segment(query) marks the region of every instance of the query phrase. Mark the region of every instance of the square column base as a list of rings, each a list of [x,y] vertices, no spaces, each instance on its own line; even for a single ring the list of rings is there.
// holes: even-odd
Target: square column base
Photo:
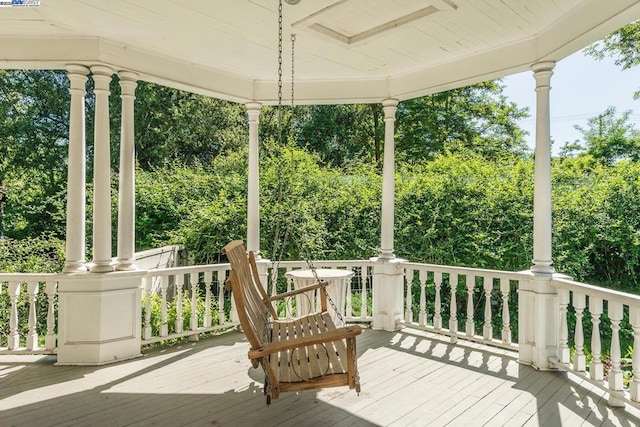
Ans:
[[[87,273],[61,276],[58,287],[59,301],[59,331],[57,357],[57,365],[101,365],[141,356],[141,280],[145,272],[118,272],[103,274]]]
[[[549,357],[558,357],[559,306],[557,290],[549,284],[552,278],[565,276],[526,271],[521,273],[529,274],[529,279],[521,280],[518,291],[518,302],[519,354],[518,359],[519,363],[526,364],[538,370],[558,370],[549,363]]]
[[[391,259],[383,258],[371,258],[375,262],[373,270],[373,316],[372,329],[391,331],[395,331],[400,329],[399,323],[403,318],[403,300],[404,278],[404,271],[402,264],[406,260],[395,258]]]

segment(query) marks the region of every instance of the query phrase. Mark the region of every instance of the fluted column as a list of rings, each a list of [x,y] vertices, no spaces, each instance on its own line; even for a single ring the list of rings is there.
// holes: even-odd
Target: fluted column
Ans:
[[[69,65],[67,69],[70,86],[70,92],[71,96],[69,122],[68,173],[67,196],[66,239],[66,259],[64,273],[81,272],[86,271],[85,260],[85,238],[86,222],[85,218],[86,196],[86,162],[85,153],[86,149],[85,132],[85,87],[87,80],[88,68],[80,65]]]
[[[535,158],[534,197],[533,265],[531,271],[539,273],[553,273],[552,260],[552,218],[551,189],[551,157],[550,134],[550,82],[555,62],[544,62],[533,65],[534,76],[536,83],[536,135]]]
[[[382,196],[381,229],[381,246],[379,258],[386,259],[394,258],[394,209],[395,187],[394,132],[395,114],[397,109],[398,99],[385,99],[382,103],[385,116],[385,131],[384,148],[383,171]]]
[[[247,250],[255,252],[257,258],[260,258],[260,231],[259,208],[259,155],[258,134],[259,116],[261,107],[261,103],[246,103],[249,125],[248,191],[248,196],[247,239]]]
[[[94,195],[93,218],[93,264],[90,272],[100,273],[113,271],[111,245],[111,225],[112,221],[111,214],[110,167],[110,140],[109,107],[110,83],[112,79],[113,70],[104,66],[92,66],[91,70],[94,82],[95,104],[94,153]]]
[[[118,246],[117,270],[135,270],[135,204],[135,151],[134,128],[134,110],[135,90],[137,86],[137,73],[121,70],[118,74],[121,91],[121,135],[118,208],[118,233],[117,242]]]

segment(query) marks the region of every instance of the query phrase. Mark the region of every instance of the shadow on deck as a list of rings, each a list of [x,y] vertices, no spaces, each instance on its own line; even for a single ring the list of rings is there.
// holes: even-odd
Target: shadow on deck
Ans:
[[[514,353],[469,343],[453,345],[433,335],[407,331],[393,333],[367,330],[359,339],[359,366],[363,393],[358,396],[355,392],[340,388],[284,394],[267,408],[261,389],[262,373],[251,368],[246,356],[248,346],[242,334],[233,332],[191,343],[147,349],[142,358],[100,367],[53,366],[56,357],[28,356],[0,356],[0,425],[93,425],[173,425],[243,426],[370,425],[424,426],[449,425],[640,425],[639,412],[634,408],[609,408],[602,392],[588,384],[569,379],[566,373],[537,371],[518,364]]]

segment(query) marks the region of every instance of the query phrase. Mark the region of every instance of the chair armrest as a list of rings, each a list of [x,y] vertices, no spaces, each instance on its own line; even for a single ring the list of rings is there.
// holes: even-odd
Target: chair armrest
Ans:
[[[353,338],[361,334],[362,330],[360,326],[354,325],[324,332],[320,334],[302,337],[274,343],[267,343],[261,348],[249,351],[248,355],[250,359],[255,359],[265,357],[270,354],[311,345],[318,344],[346,339]]]
[[[275,295],[271,297],[263,302],[271,302],[286,298],[310,291],[314,291],[321,288],[328,286],[328,282],[319,282],[312,285],[303,287],[287,292]]]

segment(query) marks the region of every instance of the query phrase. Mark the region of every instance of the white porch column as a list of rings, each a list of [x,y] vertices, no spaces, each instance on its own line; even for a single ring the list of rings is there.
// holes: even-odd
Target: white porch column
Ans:
[[[533,366],[538,369],[551,369],[547,358],[557,355],[557,345],[559,321],[559,310],[556,290],[549,285],[555,271],[552,264],[551,167],[550,132],[550,81],[555,62],[541,62],[532,66],[536,83],[536,136],[534,185],[533,264],[531,268],[531,280],[522,282],[519,291],[519,361]]]
[[[135,152],[134,129],[134,110],[135,90],[137,86],[137,74],[129,71],[120,71],[118,75],[120,79],[122,109],[121,120],[120,174],[119,185],[118,218],[118,247],[117,270],[136,270],[134,254],[135,250]]]
[[[385,116],[385,132],[384,147],[383,170],[381,226],[381,244],[379,258],[391,259],[395,257],[394,252],[394,210],[395,186],[394,131],[395,114],[397,109],[398,99],[385,99],[382,103]]]
[[[90,272],[101,273],[114,271],[112,264],[111,209],[110,172],[110,140],[109,107],[110,84],[113,72],[111,68],[103,66],[92,66],[91,70],[94,82],[95,102],[94,158],[94,196],[93,219],[93,264]]]
[[[544,62],[533,65],[534,77],[536,81],[536,134],[535,157],[534,204],[533,264],[531,271],[550,274],[555,273],[552,264],[552,226],[551,215],[552,211],[551,198],[551,157],[550,134],[550,82],[555,62]]]
[[[372,328],[393,331],[399,328],[398,322],[402,319],[404,279],[403,260],[394,258],[394,203],[395,191],[394,128],[395,116],[398,100],[394,99],[385,99],[382,103],[385,116],[385,132],[383,170],[381,222],[381,243],[379,256],[373,259],[375,262],[373,270],[373,319]]]
[[[247,232],[247,250],[255,253],[256,259],[260,259],[260,231],[259,208],[259,155],[258,134],[259,116],[261,107],[261,103],[246,103],[249,124],[248,183],[248,196],[247,201],[248,205]]]
[[[70,110],[68,162],[67,207],[66,230],[66,259],[64,273],[82,272],[86,271],[85,260],[85,235],[86,223],[85,219],[86,193],[86,166],[85,153],[86,149],[85,134],[85,86],[89,69],[80,65],[69,65],[67,68],[71,95]]]
[[[96,102],[94,156],[94,190],[93,235],[94,259],[90,272],[107,274],[73,274],[63,275],[58,282],[59,310],[57,365],[99,365],[140,356],[141,340],[141,284],[145,271],[128,272],[124,271],[113,272],[111,256],[110,144],[109,137],[109,86],[113,72],[109,67],[95,66],[90,68],[94,78]],[[133,228],[132,211],[133,196],[129,194],[133,189],[133,156],[133,118],[133,91],[135,84],[135,74],[121,75],[123,90],[123,161],[120,198],[124,197],[128,202],[119,201],[122,213],[131,214],[131,220],[127,219],[120,223]],[[133,251],[130,241],[124,252],[118,253],[125,262],[134,257],[126,255],[128,250]]]

